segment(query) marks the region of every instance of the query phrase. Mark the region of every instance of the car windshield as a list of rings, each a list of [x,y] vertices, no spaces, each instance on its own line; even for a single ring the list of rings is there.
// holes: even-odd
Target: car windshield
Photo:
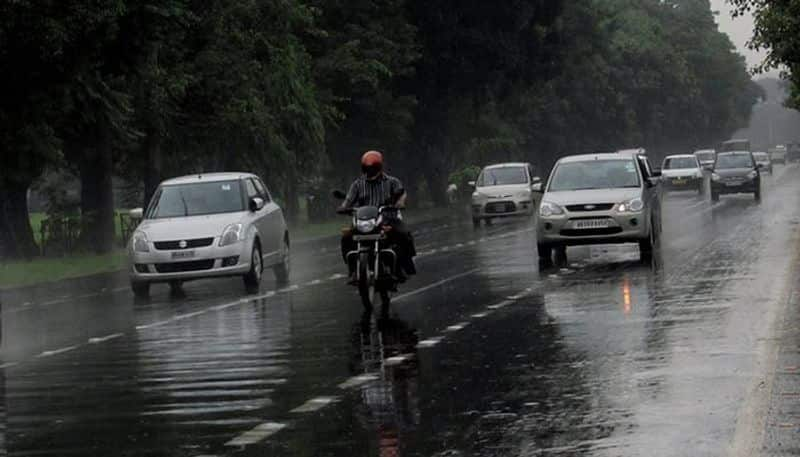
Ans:
[[[639,187],[640,183],[634,160],[593,160],[578,162],[568,162],[559,164],[554,171],[548,191],[561,191],[595,189],[622,188],[634,188]]]
[[[489,168],[484,170],[478,180],[477,186],[482,187],[505,185],[526,184],[528,181],[527,175],[524,167],[501,167],[499,168]]]
[[[765,162],[769,160],[769,157],[764,153],[754,153],[753,156],[756,161]]]
[[[684,169],[697,168],[696,158],[691,157],[672,157],[665,159],[663,167],[664,170]]]
[[[243,211],[244,207],[240,182],[237,180],[225,181],[171,185],[162,186],[154,196],[146,216],[149,219],[171,218]]]
[[[716,169],[725,169],[748,168],[752,168],[753,165],[752,160],[749,154],[726,154],[718,156],[715,166]]]
[[[714,160],[714,153],[709,152],[705,152],[703,153],[696,153],[696,158],[697,156],[698,160],[705,161]]]

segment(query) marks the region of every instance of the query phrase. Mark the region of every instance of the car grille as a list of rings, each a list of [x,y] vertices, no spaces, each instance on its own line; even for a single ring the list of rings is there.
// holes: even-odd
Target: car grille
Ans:
[[[187,240],[161,241],[154,242],[154,245],[157,250],[175,250],[205,247],[210,246],[214,240],[213,236],[208,238],[204,238]],[[180,246],[181,241],[185,241],[187,246],[183,247]]]
[[[581,212],[602,211],[606,211],[612,209],[614,205],[613,203],[601,203],[597,204],[590,204],[568,205],[567,204],[566,209],[571,212]]]
[[[619,233],[623,230],[621,227],[610,227],[606,228],[586,229],[564,229],[559,232],[563,236],[586,236],[607,235],[611,235]]]
[[[516,211],[516,207],[515,203],[511,202],[493,202],[487,204],[485,208],[485,213],[505,213],[512,212]]]
[[[155,268],[158,273],[168,273],[185,272],[209,270],[214,267],[215,259],[206,259],[202,260],[188,261],[180,262],[160,263],[154,264]]]

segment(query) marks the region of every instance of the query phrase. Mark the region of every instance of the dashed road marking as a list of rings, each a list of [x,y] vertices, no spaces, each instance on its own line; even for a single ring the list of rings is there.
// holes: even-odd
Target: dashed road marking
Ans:
[[[93,337],[88,339],[88,343],[91,344],[96,344],[104,342],[124,336],[124,333],[115,333],[113,334],[112,334],[100,337]]]
[[[0,369],[4,369],[13,367],[19,365],[19,362],[5,362],[7,363],[0,364]]]
[[[487,308],[493,310],[499,309],[507,306],[513,303],[515,301],[508,299],[510,300],[505,300],[493,305],[488,306]]]
[[[313,412],[323,408],[331,404],[335,403],[339,401],[339,397],[317,397],[309,400],[302,405],[291,410],[290,412],[295,414]]]
[[[286,427],[286,424],[271,422],[268,422],[261,424],[250,430],[225,443],[225,446],[230,447],[242,447],[257,443],[276,433]]]
[[[470,322],[461,322],[456,324],[448,326],[445,330],[445,332],[456,332],[461,330],[470,324],[468,323]]]
[[[57,349],[56,350],[44,351],[37,356],[38,357],[48,357],[56,355],[61,354],[77,349],[81,345],[74,345],[72,346],[68,346],[63,348]]]
[[[342,383],[338,385],[338,388],[344,390],[356,387],[379,379],[379,375],[372,373],[367,373],[352,377]]]
[[[472,314],[471,317],[474,318],[478,319],[483,318],[489,315],[492,312],[487,311],[485,312],[483,312]]]
[[[386,366],[391,366],[398,365],[413,357],[413,354],[403,354],[387,358],[383,361]]]
[[[430,348],[435,346],[441,342],[444,338],[444,337],[439,336],[441,337],[434,337],[423,340],[418,342],[417,347],[418,348]]]

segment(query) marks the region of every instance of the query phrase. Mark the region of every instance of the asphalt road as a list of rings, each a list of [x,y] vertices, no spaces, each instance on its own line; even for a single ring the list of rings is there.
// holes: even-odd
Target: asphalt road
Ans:
[[[120,275],[6,293],[2,297],[2,360],[0,380],[0,455],[39,456],[540,456],[704,456],[778,454],[797,448],[800,387],[791,375],[798,370],[795,292],[800,216],[800,167],[792,165],[767,178],[761,205],[746,196],[725,197],[716,205],[691,193],[666,197],[663,241],[653,264],[640,264],[636,245],[570,248],[566,263],[542,272],[537,267],[534,229],[530,221],[507,221],[473,231],[469,221],[438,221],[418,227],[419,274],[395,298],[390,320],[364,319],[356,291],[344,285],[336,239],[322,240],[295,247],[292,285],[279,289],[269,280],[258,295],[245,295],[238,279],[187,283],[184,296],[171,296],[166,287],[154,289],[150,303],[135,302]]]

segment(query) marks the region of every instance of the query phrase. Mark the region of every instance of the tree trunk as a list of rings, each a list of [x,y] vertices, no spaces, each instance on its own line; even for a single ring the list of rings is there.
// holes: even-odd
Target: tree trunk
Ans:
[[[82,233],[82,244],[88,248],[98,253],[110,252],[114,246],[115,234],[113,188],[112,178],[113,168],[113,161],[111,140],[108,130],[102,127],[96,147],[86,153],[80,165],[81,193],[81,208],[83,228]]]
[[[289,223],[293,224],[297,222],[299,213],[298,197],[297,192],[297,184],[296,174],[292,164],[287,169],[287,178],[284,187],[284,191],[285,203],[284,212]]]
[[[27,201],[27,192],[32,182],[10,182],[6,181],[0,189],[0,258],[30,258],[39,254],[39,250],[34,238],[33,232],[30,223]]]
[[[156,132],[151,132],[148,136],[144,144],[145,171],[144,172],[144,197],[143,208],[146,208],[156,189],[163,179],[163,159],[160,136]]]

